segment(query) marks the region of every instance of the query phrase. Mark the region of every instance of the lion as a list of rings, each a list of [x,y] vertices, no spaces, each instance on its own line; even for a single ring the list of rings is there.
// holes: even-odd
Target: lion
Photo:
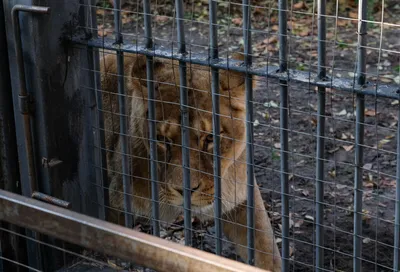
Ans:
[[[223,234],[235,244],[238,254],[247,261],[246,197],[247,191],[245,121],[246,106],[245,101],[245,76],[238,72],[219,70],[220,113],[221,193]],[[160,218],[161,222],[173,222],[183,210],[183,181],[181,131],[181,117],[179,83],[179,63],[170,59],[154,58],[152,62],[154,78],[157,143]],[[197,65],[190,64],[186,66],[189,121],[191,200],[192,214],[201,220],[212,220],[214,215],[214,204],[213,147],[211,77],[210,68]],[[146,76],[146,56],[124,53],[124,81],[126,104],[126,116],[128,127],[127,137],[129,145],[130,186],[133,193],[131,207],[135,216],[151,218],[151,190],[148,124],[148,96]],[[122,153],[121,146],[118,94],[117,58],[115,54],[107,54],[101,58],[101,80],[105,134],[109,183],[109,201],[112,211],[123,211]],[[281,271],[281,257],[274,238],[273,229],[265,208],[258,185],[254,186],[255,207],[255,258],[254,262],[257,267],[273,271]],[[244,60],[238,52],[233,58],[239,60]],[[118,214],[111,221],[118,223]]]

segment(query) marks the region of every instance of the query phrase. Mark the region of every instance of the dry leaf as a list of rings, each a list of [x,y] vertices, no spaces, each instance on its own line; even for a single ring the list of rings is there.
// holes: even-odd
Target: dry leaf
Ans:
[[[316,127],[318,123],[317,119],[314,117],[311,118],[311,124],[314,126],[312,127]]]
[[[371,170],[373,165],[371,164],[373,163],[368,163],[364,165],[363,168],[363,169],[367,170]]]
[[[306,28],[304,29],[300,32],[299,31],[299,36],[304,37],[309,35],[310,31],[310,30]]]
[[[126,24],[132,22],[134,19],[131,17],[125,16],[127,17],[122,18],[122,24]]]
[[[337,21],[337,25],[340,26],[346,26],[348,23],[348,21],[343,19],[338,19]]]
[[[273,25],[271,28],[271,30],[276,31],[280,30],[279,29],[279,26],[277,25]]]
[[[281,147],[281,144],[279,143],[274,143],[274,147],[278,149],[282,148]]]
[[[336,171],[334,170],[330,171],[328,173],[331,177],[335,178],[333,177],[336,177]]]
[[[305,196],[309,196],[309,191],[307,190],[302,190],[302,194]]]
[[[358,14],[359,13],[350,11],[349,13],[349,17],[353,19],[358,19]]]
[[[378,144],[378,148],[382,148],[383,145],[388,143],[391,141],[388,139],[383,139],[381,140],[380,140]]]
[[[157,23],[165,23],[169,21],[169,17],[165,16],[155,16],[154,21]]]
[[[363,241],[364,244],[367,244],[371,242],[371,239],[369,238],[364,238]]]
[[[296,10],[304,9],[308,9],[308,8],[307,4],[303,1],[299,2],[293,5],[293,9]]]
[[[347,146],[342,146],[344,150],[348,152],[349,151],[351,151],[354,147],[354,145],[345,145]]]
[[[101,15],[101,16],[105,15],[105,9],[96,9],[96,13],[97,15]]]
[[[381,207],[387,207],[387,205],[383,203],[379,202],[378,205]]]
[[[336,188],[340,190],[349,187],[347,185],[341,184],[337,184],[336,187],[338,187]]]
[[[376,116],[376,114],[375,110],[371,109],[366,109],[365,111],[365,115],[368,116],[372,117],[375,116]]]
[[[314,221],[314,217],[310,215],[306,215],[305,218],[306,219],[312,221]]]
[[[298,220],[294,225],[295,228],[299,228],[304,222],[304,220]]]
[[[269,39],[264,39],[263,42],[265,44],[270,44],[277,43],[278,41],[277,35],[276,37],[275,35],[268,38]]]
[[[363,186],[366,188],[373,189],[371,188],[376,188],[378,187],[376,183],[372,182],[363,182]]]
[[[243,19],[241,18],[233,18],[232,21],[232,23],[239,26],[243,24],[242,23]]]

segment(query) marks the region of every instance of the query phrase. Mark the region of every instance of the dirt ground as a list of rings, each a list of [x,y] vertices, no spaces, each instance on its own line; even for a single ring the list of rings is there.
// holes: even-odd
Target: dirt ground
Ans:
[[[394,221],[396,173],[396,136],[399,106],[398,101],[366,96],[363,190],[362,271],[391,271],[393,259]],[[355,134],[355,95],[331,89],[326,92],[326,120],[324,189],[325,265],[326,271],[351,271],[353,266],[353,214]],[[291,271],[312,271],[314,263],[315,198],[317,95],[315,88],[309,85],[289,82],[289,149],[290,221]],[[279,81],[272,79],[261,79],[255,92],[254,110],[255,126],[255,174],[279,238],[281,220],[279,119],[280,90]],[[370,8],[369,20],[388,24],[372,23],[368,25],[367,72],[369,81],[381,84],[400,84],[400,27],[399,23],[400,5],[396,0],[386,1],[383,16],[380,2]],[[355,7],[339,0],[338,17],[335,16],[335,6],[328,5],[327,32],[327,71],[329,77],[353,77],[356,68],[357,12]],[[289,66],[293,69],[308,71],[317,71],[317,25],[316,8],[311,1],[295,1],[291,4],[289,20]],[[262,65],[277,65],[279,45],[277,31],[276,1],[263,1],[262,5],[252,8],[254,34],[253,39],[254,63]],[[207,52],[208,38],[208,16],[203,1],[185,1],[185,27],[188,49],[197,52]],[[238,51],[242,43],[241,16],[240,11],[232,1],[231,5],[219,5],[219,20],[220,56],[226,56],[227,52]],[[153,7],[153,34],[157,46],[176,46],[176,27],[173,16],[172,2],[159,0]],[[125,43],[141,42],[143,33],[143,19],[137,12],[142,13],[140,5],[128,2],[123,8],[122,18]],[[195,247],[214,253],[213,229],[212,224],[202,225],[195,221],[193,226],[197,230],[194,236]],[[98,12],[99,37],[113,38],[113,8],[105,3]],[[164,234],[166,238],[182,243],[182,228],[178,226],[175,230],[167,230]],[[224,247],[224,256],[237,260],[234,248],[227,243]],[[137,229],[149,232],[149,226],[141,225]]]

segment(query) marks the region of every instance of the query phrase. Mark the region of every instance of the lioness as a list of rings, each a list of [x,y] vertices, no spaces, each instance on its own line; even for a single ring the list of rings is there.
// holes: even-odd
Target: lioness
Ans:
[[[235,244],[239,255],[247,261],[246,198],[247,186],[245,140],[245,83],[243,74],[220,70],[220,85],[221,176],[223,220],[223,232]],[[183,211],[183,183],[181,133],[181,119],[179,85],[179,69],[178,62],[170,60],[156,58],[153,60],[157,130],[158,173],[160,198],[160,221],[171,222]],[[187,77],[190,131],[190,172],[192,191],[191,200],[193,214],[202,220],[209,220],[213,218],[214,185],[213,170],[212,102],[211,91],[211,74],[209,68],[187,64]],[[132,208],[135,214],[150,218],[151,212],[151,188],[149,158],[148,125],[147,114],[148,110],[146,72],[146,56],[125,53],[124,61],[125,83],[129,129],[128,133],[130,149],[129,153],[130,179],[133,193]],[[101,76],[103,104],[106,136],[107,159],[110,185],[109,190],[110,206],[116,210],[123,211],[123,188],[122,177],[119,109],[117,89],[118,83],[116,58],[115,54],[108,54],[101,59]],[[255,202],[255,245],[256,249],[255,262],[257,267],[275,271],[281,271],[281,259],[274,237],[273,230],[262,200],[259,188],[254,188]],[[237,53],[236,59],[240,58]]]

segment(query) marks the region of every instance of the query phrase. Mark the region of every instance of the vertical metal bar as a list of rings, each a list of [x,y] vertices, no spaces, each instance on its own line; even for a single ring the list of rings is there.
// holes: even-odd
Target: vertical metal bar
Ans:
[[[362,246],[362,198],[363,180],[362,176],[363,158],[364,130],[364,125],[365,97],[361,94],[357,94],[356,101],[356,126],[355,149],[355,166],[354,189],[354,226],[353,249],[353,268],[355,272],[361,272],[362,270],[361,254]],[[359,21],[358,26],[358,49],[357,56],[358,60],[357,67],[357,84],[364,85],[366,81],[366,48],[367,22],[365,21],[367,18],[367,4],[368,0],[360,0],[359,3],[358,17]]]
[[[280,95],[281,99],[280,104],[280,132],[281,154],[281,184],[282,214],[282,271],[289,271],[289,259],[290,255],[289,250],[289,202],[288,155],[289,150],[288,145],[288,81],[284,80],[280,80]],[[280,46],[279,51],[279,60],[280,72],[283,73],[287,72],[287,58],[288,60],[287,51],[287,0],[279,0],[279,42]]]
[[[94,141],[95,145],[94,152],[94,156],[96,168],[95,171],[97,187],[97,195],[99,204],[100,204],[98,208],[99,218],[104,219],[108,218],[107,215],[107,211],[106,207],[109,207],[108,180],[105,141],[104,116],[103,115],[103,104],[101,92],[100,73],[100,58],[98,49],[88,47],[87,51],[90,84],[94,85],[94,93],[90,93],[89,96],[90,103],[97,106],[97,110],[95,110],[94,118],[95,126],[97,125]],[[87,1],[90,5],[86,16],[90,18],[89,26],[92,30],[91,33],[94,37],[98,38],[97,25],[96,7],[93,0]]]
[[[157,149],[156,122],[156,113],[154,81],[153,61],[153,57],[146,56],[146,69],[148,93],[148,104],[149,126],[150,155],[151,192],[152,198],[152,220],[153,234],[160,237],[159,216],[159,199],[158,180],[157,153]],[[151,22],[151,16],[150,1],[145,0],[143,1],[144,17],[145,32],[146,44],[146,48],[153,51],[153,46]]]
[[[398,116],[397,139],[397,153],[396,186],[396,195],[395,218],[395,227],[394,234],[395,232],[394,243],[394,250],[393,267],[393,271],[399,271],[400,269],[400,261],[399,263],[400,257],[400,108],[399,108],[398,112]]]
[[[246,73],[245,84],[245,89],[246,93],[245,97],[246,103],[246,154],[247,176],[247,244],[248,264],[254,265],[255,261],[254,244],[255,235],[254,192],[254,168],[253,135],[253,100],[252,79],[252,75]],[[252,62],[251,23],[249,0],[242,0],[243,10],[243,35],[244,43],[245,65],[247,67],[251,66]]]
[[[132,192],[130,184],[129,167],[128,147],[127,130],[127,116],[125,95],[124,74],[124,57],[122,52],[118,51],[117,54],[117,62],[118,84],[118,98],[119,104],[120,126],[121,151],[122,153],[122,167],[124,199],[125,225],[127,227],[133,227],[131,206],[132,202]],[[123,44],[123,38],[121,32],[121,11],[120,13],[121,5],[120,0],[114,0],[114,11],[115,39],[115,44]]]
[[[180,98],[181,120],[182,148],[183,179],[184,178],[183,184],[184,188],[184,211],[185,245],[192,245],[191,217],[191,190],[190,169],[189,146],[189,120],[188,99],[188,93],[186,75],[186,63],[181,61],[179,63],[180,85]],[[180,54],[186,54],[186,49],[184,31],[184,23],[183,0],[175,0],[176,10],[177,29],[178,45],[178,50]]]
[[[214,216],[216,240],[216,255],[222,255],[222,223],[221,219],[222,215],[221,196],[221,183],[220,140],[220,118],[219,81],[219,76],[218,69],[214,68],[211,68],[212,82],[211,81],[212,97],[213,119],[213,148],[214,160],[213,164],[214,168],[214,186],[215,190],[214,195]],[[218,36],[217,13],[217,0],[209,0],[209,12],[210,34],[210,55],[211,61],[218,60]]]
[[[324,181],[323,183],[324,175],[324,147],[325,125],[325,88],[321,87],[318,87],[318,98],[317,121],[317,146],[316,177],[316,250],[316,271],[321,271],[324,267],[324,252],[323,248],[324,244],[323,240],[324,236],[323,220],[324,208]],[[326,0],[318,0],[318,76],[320,80],[324,80],[326,76]]]

